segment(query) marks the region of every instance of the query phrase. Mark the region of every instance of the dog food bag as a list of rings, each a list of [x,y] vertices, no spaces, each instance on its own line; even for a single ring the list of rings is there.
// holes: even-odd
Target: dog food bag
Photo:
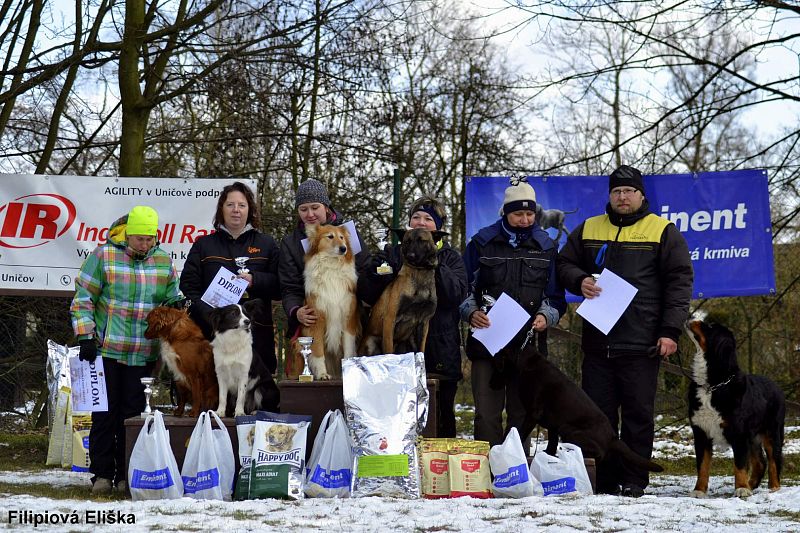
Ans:
[[[492,490],[495,497],[520,498],[535,495],[534,486],[530,475],[526,456],[522,446],[517,428],[512,427],[503,443],[491,447],[489,454],[489,460],[491,471],[494,477],[492,484]]]
[[[297,500],[304,498],[305,465],[307,430],[313,417],[304,415],[280,414],[260,411],[256,413],[255,433],[251,461],[249,495],[250,499],[273,498]]]
[[[449,450],[450,495],[454,497],[468,496],[476,498],[492,498],[489,459],[490,444],[485,441],[472,441],[460,439],[451,439],[453,444]]]
[[[75,414],[72,418],[72,437],[73,441],[72,450],[72,471],[81,472],[88,472],[90,464],[89,455],[89,435],[92,423],[91,414],[88,413],[84,414]]]
[[[449,456],[448,451],[450,438],[422,438],[419,445],[422,476],[422,494],[424,498],[429,499],[450,498],[449,464]]]
[[[72,464],[72,426],[68,418],[69,401],[71,394],[71,379],[69,367],[69,358],[78,355],[79,348],[60,345],[48,339],[48,354],[46,368],[46,375],[49,394],[48,399],[48,419],[50,431],[46,463],[48,465],[60,465],[68,467]]]
[[[347,358],[343,362],[343,387],[347,426],[353,440],[355,460],[353,470],[352,497],[381,496],[412,498],[420,498],[419,464],[416,444],[419,419],[419,377],[414,353]]]
[[[249,490],[251,467],[251,457],[255,435],[256,415],[244,415],[235,417],[237,431],[239,463],[240,469],[235,483],[234,500],[244,500],[249,499]]]
[[[418,417],[417,432],[419,435],[423,432],[427,424],[429,399],[429,392],[427,388],[427,378],[424,354],[423,352],[417,352],[414,354],[415,360],[415,365],[417,373],[417,413]]]

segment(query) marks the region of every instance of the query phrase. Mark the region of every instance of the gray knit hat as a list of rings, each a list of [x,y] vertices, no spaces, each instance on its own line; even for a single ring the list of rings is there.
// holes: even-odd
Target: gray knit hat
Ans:
[[[296,208],[303,204],[312,203],[320,203],[329,208],[331,203],[328,195],[327,190],[324,184],[316,179],[310,178],[299,185],[296,192],[295,203],[295,208]]]

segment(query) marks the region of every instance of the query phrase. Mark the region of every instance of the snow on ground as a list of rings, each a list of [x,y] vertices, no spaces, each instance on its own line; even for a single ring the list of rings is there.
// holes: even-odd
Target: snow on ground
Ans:
[[[715,533],[750,531],[800,531],[800,485],[792,483],[771,494],[765,487],[765,481],[747,501],[733,497],[733,471],[728,475],[711,478],[708,499],[696,499],[687,497],[695,482],[694,476],[653,475],[645,496],[639,499],[603,495],[578,497],[561,496],[483,500],[464,498],[449,500],[406,500],[376,497],[338,500],[307,499],[299,502],[268,500],[237,502],[196,501],[188,498],[142,502],[124,501],[56,500],[25,495],[0,494],[0,529],[32,531],[35,519],[63,520],[62,516],[77,523],[40,524],[35,531],[64,532],[89,528],[93,531],[286,531],[332,531],[367,532],[391,529],[395,532],[418,531],[540,531],[579,531],[653,532],[668,531],[705,532],[713,528]],[[0,483],[45,484],[53,486],[89,486],[89,474],[50,470],[32,472],[0,472]],[[693,456],[690,428],[671,426],[660,429],[656,444],[656,457]],[[785,443],[786,453],[800,454],[800,439],[792,438]],[[109,523],[108,519],[120,517],[135,520],[134,524]],[[798,435],[799,427],[789,427],[786,431]],[[716,452],[718,457],[731,457],[729,452]],[[98,523],[105,516],[106,524]]]
[[[690,477],[654,476],[647,495],[637,500],[614,496],[554,497],[532,497],[516,500],[481,500],[466,498],[447,500],[402,500],[376,497],[338,500],[307,499],[297,502],[266,500],[239,502],[197,501],[185,498],[179,500],[98,502],[73,500],[57,500],[21,495],[0,494],[0,523],[4,529],[33,531],[33,514],[29,514],[28,524],[22,521],[23,512],[37,513],[42,517],[62,514],[78,521],[78,525],[39,525],[35,530],[49,532],[74,531],[89,527],[94,531],[286,531],[335,531],[364,532],[391,529],[396,532],[413,531],[519,531],[524,529],[554,531],[706,531],[712,528],[718,533],[740,531],[797,531],[800,527],[800,486],[785,487],[774,494],[760,488],[747,501],[732,497],[732,478],[712,478],[709,498],[700,500],[686,497],[694,482]],[[0,474],[0,481],[53,482],[63,473],[52,471],[37,478],[9,473]],[[99,516],[119,515],[135,520],[134,524],[95,525]]]

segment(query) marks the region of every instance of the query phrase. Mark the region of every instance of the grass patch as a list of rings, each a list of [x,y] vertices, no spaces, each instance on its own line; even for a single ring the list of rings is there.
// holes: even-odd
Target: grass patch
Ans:
[[[55,486],[46,484],[30,483],[6,483],[0,482],[0,493],[8,495],[28,495],[38,497],[43,497],[60,500],[72,499],[85,500],[90,500],[102,502],[123,500],[127,498],[115,493],[107,496],[99,496],[91,494],[91,487],[89,483],[84,486]]]
[[[692,456],[675,459],[666,459],[660,458],[655,461],[666,469],[663,473],[654,473],[650,475],[696,476],[697,472],[695,458]],[[800,481],[800,455],[785,455],[781,477],[782,481]],[[733,476],[733,459],[721,457],[712,458],[710,475],[715,476]],[[766,473],[762,481],[764,487],[768,477]]]
[[[48,435],[39,433],[0,433],[0,470],[40,469],[44,469],[47,455],[48,441]]]

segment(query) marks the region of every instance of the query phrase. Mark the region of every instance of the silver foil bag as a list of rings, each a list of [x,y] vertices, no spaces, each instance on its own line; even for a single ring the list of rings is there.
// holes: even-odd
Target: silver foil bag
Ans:
[[[416,442],[418,433],[427,419],[428,396],[423,354],[407,353],[348,358],[343,361],[343,391],[347,423],[354,447],[353,475],[351,485],[352,497],[377,496],[420,498],[420,478]]]
[[[47,339],[48,354],[46,368],[46,375],[49,394],[48,397],[48,417],[49,427],[52,429],[58,400],[58,391],[62,386],[71,388],[71,383],[69,363],[69,358],[79,355],[79,347],[69,347],[60,345],[54,341]]]

